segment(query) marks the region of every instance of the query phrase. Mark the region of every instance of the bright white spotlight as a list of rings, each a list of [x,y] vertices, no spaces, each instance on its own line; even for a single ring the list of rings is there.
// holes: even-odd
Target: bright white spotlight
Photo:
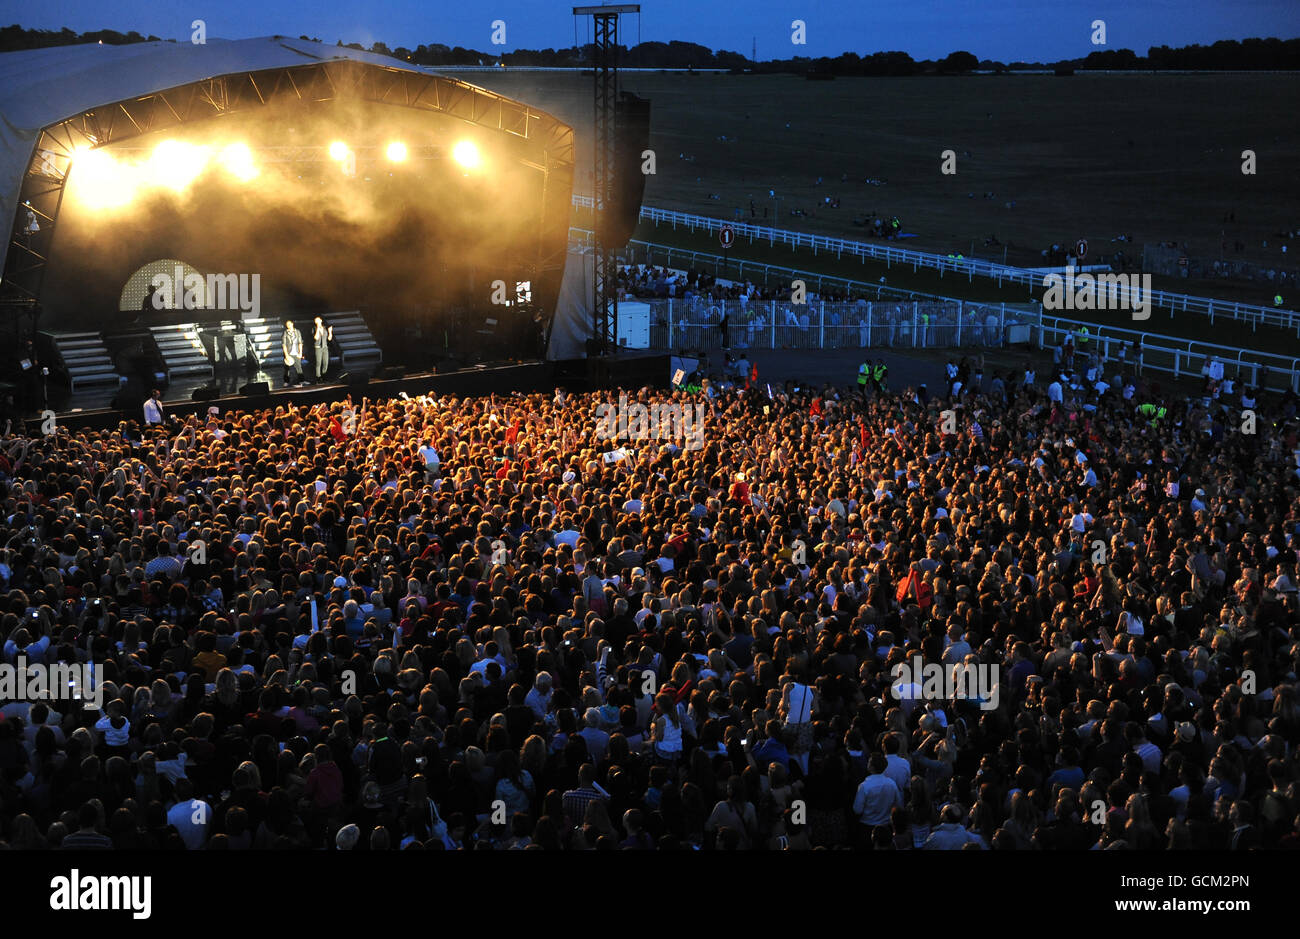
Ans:
[[[210,158],[210,152],[208,148],[176,140],[164,140],[154,150],[149,161],[150,180],[155,184],[180,192],[185,190],[204,170]]]
[[[388,144],[386,151],[386,155],[389,160],[393,162],[403,162],[407,159],[408,153],[406,145],[400,141],[395,141]]]
[[[136,168],[121,164],[105,151],[83,146],[74,148],[71,158],[69,181],[69,191],[74,199],[92,209],[105,209],[118,208],[127,204],[134,198],[139,181],[139,174]]]
[[[226,171],[241,181],[247,181],[257,176],[259,171],[254,162],[251,149],[245,143],[232,143],[223,148],[220,154],[220,162]]]
[[[350,151],[347,144],[341,141],[334,141],[329,146],[328,151],[330,158],[336,161],[343,161]]]
[[[453,147],[453,159],[467,169],[477,168],[481,162],[481,157],[477,147],[471,140],[462,140]]]
[[[69,156],[70,163],[77,167],[78,171],[84,173],[93,171],[95,167],[106,165],[105,161],[112,161],[104,151],[94,149],[87,145],[79,145],[74,147]]]

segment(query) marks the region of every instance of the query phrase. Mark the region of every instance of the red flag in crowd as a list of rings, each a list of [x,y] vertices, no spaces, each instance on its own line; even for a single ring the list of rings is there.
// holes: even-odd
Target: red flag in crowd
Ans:
[[[904,604],[909,595],[913,595],[922,610],[928,609],[932,602],[933,589],[923,581],[917,571],[912,570],[900,584],[895,598],[900,604]]]

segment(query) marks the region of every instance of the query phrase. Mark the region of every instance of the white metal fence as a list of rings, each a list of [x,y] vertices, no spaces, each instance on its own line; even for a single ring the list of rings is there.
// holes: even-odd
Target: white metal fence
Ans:
[[[1017,345],[1048,350],[1062,345],[1068,336],[1074,339],[1077,366],[1086,359],[1099,360],[1104,366],[1139,375],[1162,373],[1181,379],[1203,376],[1212,358],[1220,360],[1226,373],[1251,386],[1279,392],[1289,389],[1300,394],[1300,358],[1264,353],[1044,316],[1039,312],[957,300],[814,302],[802,305],[770,300],[742,301],[693,297],[651,300],[650,347],[673,352],[706,352],[725,348],[781,350],[834,349],[912,350],[954,348],[985,350]]]
[[[1078,356],[1096,357],[1103,363],[1135,374],[1164,373],[1179,379],[1203,375],[1212,357],[1220,360],[1227,373],[1256,388],[1300,393],[1300,358],[1237,348],[1043,315],[1042,309],[973,302],[949,298],[864,300],[833,302],[814,299],[803,305],[780,300],[718,300],[703,295],[665,299],[648,297],[651,308],[650,346],[660,350],[705,352],[720,349],[882,349],[907,350],[953,348],[988,349],[1016,346],[1052,349],[1072,335]]]
[[[773,264],[725,258],[715,254],[631,239],[621,253],[622,260],[627,263],[709,271],[721,279],[744,281],[748,279],[765,285],[774,277],[783,281],[787,288],[794,279],[803,280],[809,291],[820,293],[830,290],[878,299],[924,300],[947,301],[952,298],[922,291],[892,287],[888,285],[808,272]],[[590,230],[570,228],[570,249],[586,249],[593,246],[594,235]]]
[[[704,352],[722,348],[803,349],[906,349],[963,347],[992,348],[1003,345],[1008,327],[1037,321],[1035,316],[1009,312],[1000,305],[978,305],[958,300],[815,302],[800,304],[770,300],[715,300],[705,297],[651,300],[651,347],[670,350]]]
[[[1000,285],[1005,282],[1020,284],[1033,291],[1042,286],[1043,273],[975,258],[956,258],[898,247],[892,243],[875,244],[792,231],[650,207],[642,206],[639,217],[655,223],[714,233],[727,226],[738,238],[809,249],[815,254],[825,251],[836,256],[883,261],[887,267],[910,266],[914,271],[925,268],[972,279],[977,276],[993,279]],[[1181,312],[1208,316],[1211,321],[1221,317],[1249,324],[1253,330],[1264,324],[1292,330],[1300,337],[1300,313],[1285,309],[1153,290],[1149,296],[1153,307],[1168,311],[1170,315]],[[573,205],[591,209],[591,197],[573,195]],[[1127,287],[1120,287],[1120,301],[1127,301]]]
[[[1225,367],[1225,374],[1234,375],[1251,386],[1277,391],[1291,390],[1300,394],[1300,358],[1230,347],[1156,334],[1144,333],[1043,315],[1034,341],[1041,348],[1051,348],[1064,342],[1067,335],[1075,336],[1076,350],[1098,356],[1107,362],[1123,361],[1126,368],[1144,374],[1148,371],[1162,372],[1178,378],[1202,376],[1211,358],[1217,358]],[[1081,342],[1080,328],[1087,326],[1088,336]]]

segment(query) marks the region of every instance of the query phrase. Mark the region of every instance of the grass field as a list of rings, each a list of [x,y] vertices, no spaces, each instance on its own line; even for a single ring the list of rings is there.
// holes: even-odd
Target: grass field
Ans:
[[[1288,242],[1276,234],[1300,227],[1300,129],[1300,74],[1000,76],[856,79],[812,83],[796,76],[669,75],[628,73],[621,86],[653,101],[651,144],[657,155],[657,173],[646,182],[646,204],[716,216],[749,218],[752,198],[758,221],[788,228],[855,238],[866,237],[851,219],[873,211],[902,219],[908,248],[1001,258],[1001,249],[982,248],[990,234],[1006,245],[1010,264],[1034,264],[1046,244],[1088,239],[1091,256],[1121,247],[1133,258],[1144,242],[1176,241],[1197,257],[1218,258],[1225,238],[1232,256],[1299,269],[1300,240]],[[578,135],[578,193],[590,189],[591,76],[507,72],[469,74],[467,80],[547,109],[575,127]],[[1224,282],[1176,282],[1183,290],[1258,302],[1271,297],[1273,290]],[[957,174],[941,175],[941,150],[955,151]],[[1241,151],[1255,150],[1258,173],[1243,176]],[[816,209],[824,195],[841,199],[840,209]],[[817,217],[791,218],[794,207],[817,212]],[[1133,245],[1111,244],[1120,233],[1132,236]],[[863,183],[863,177],[887,179],[883,187]],[[1230,246],[1238,239],[1248,247],[1238,256]]]

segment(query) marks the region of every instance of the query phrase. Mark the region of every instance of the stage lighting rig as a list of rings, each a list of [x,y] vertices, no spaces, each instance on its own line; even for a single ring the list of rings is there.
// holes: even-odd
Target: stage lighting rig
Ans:
[[[465,139],[456,143],[452,151],[453,159],[468,171],[481,167],[482,159],[478,146],[472,141]]]

